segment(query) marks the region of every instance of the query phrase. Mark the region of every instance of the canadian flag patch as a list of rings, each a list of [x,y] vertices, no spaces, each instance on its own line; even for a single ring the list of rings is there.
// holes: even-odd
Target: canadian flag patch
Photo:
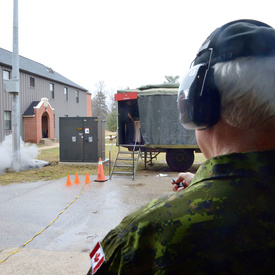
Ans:
[[[92,267],[92,274],[95,274],[96,272],[100,267],[105,260],[105,255],[101,245],[98,241],[96,245],[90,254],[91,263]]]

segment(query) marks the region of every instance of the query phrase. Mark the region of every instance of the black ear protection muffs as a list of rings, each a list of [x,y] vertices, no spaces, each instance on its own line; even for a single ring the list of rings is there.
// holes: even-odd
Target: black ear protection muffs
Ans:
[[[238,20],[226,24],[220,28],[216,29],[206,40],[201,47],[191,67],[184,77],[180,85],[178,95],[178,108],[180,116],[180,122],[186,129],[195,130],[202,130],[210,127],[218,122],[220,117],[220,94],[214,83],[214,71],[213,67],[216,63],[221,62],[229,61],[239,57],[254,56],[266,56],[275,55],[275,30],[267,24],[253,20]]]
[[[220,111],[220,95],[214,83],[213,68],[209,68],[210,60],[211,62],[212,49],[208,49],[210,55],[208,64],[204,63],[193,66],[186,74],[181,83],[179,88],[178,99],[178,107],[180,115],[180,121],[183,126],[188,129],[195,130],[195,129],[200,130],[207,128],[217,123],[219,119]]]

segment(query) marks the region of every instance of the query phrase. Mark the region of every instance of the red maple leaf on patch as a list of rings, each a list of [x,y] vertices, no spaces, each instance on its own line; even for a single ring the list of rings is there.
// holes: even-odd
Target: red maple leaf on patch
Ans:
[[[94,258],[94,262],[98,262],[99,261],[100,253],[96,253],[95,257]]]

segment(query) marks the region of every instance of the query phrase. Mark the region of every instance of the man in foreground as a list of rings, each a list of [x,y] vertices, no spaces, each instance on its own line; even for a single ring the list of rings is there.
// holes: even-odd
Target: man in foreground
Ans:
[[[111,230],[101,243],[92,251],[92,259],[105,253],[105,257],[101,257],[102,265],[97,265],[96,270],[91,269],[89,275],[97,270],[97,274],[239,274],[266,274],[274,269],[275,240],[274,203],[275,191],[275,30],[266,24],[251,20],[241,20],[229,23],[214,31],[202,45],[192,67],[185,76],[179,90],[178,102],[181,123],[187,128],[196,130],[196,137],[201,150],[208,160],[201,166],[195,176],[181,173],[176,181],[185,180],[183,190],[155,200],[127,216],[115,229]]]

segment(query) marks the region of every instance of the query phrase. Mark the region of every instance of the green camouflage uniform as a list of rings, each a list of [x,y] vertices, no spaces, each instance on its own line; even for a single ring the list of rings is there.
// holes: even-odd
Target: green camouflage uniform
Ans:
[[[154,200],[145,206],[128,215],[115,229],[110,231],[101,243],[106,256],[106,260],[96,274],[241,274],[274,274],[275,270],[275,224],[274,220],[275,200],[275,150],[261,152],[237,153],[217,157],[207,160],[198,170],[190,186],[183,191]]]

